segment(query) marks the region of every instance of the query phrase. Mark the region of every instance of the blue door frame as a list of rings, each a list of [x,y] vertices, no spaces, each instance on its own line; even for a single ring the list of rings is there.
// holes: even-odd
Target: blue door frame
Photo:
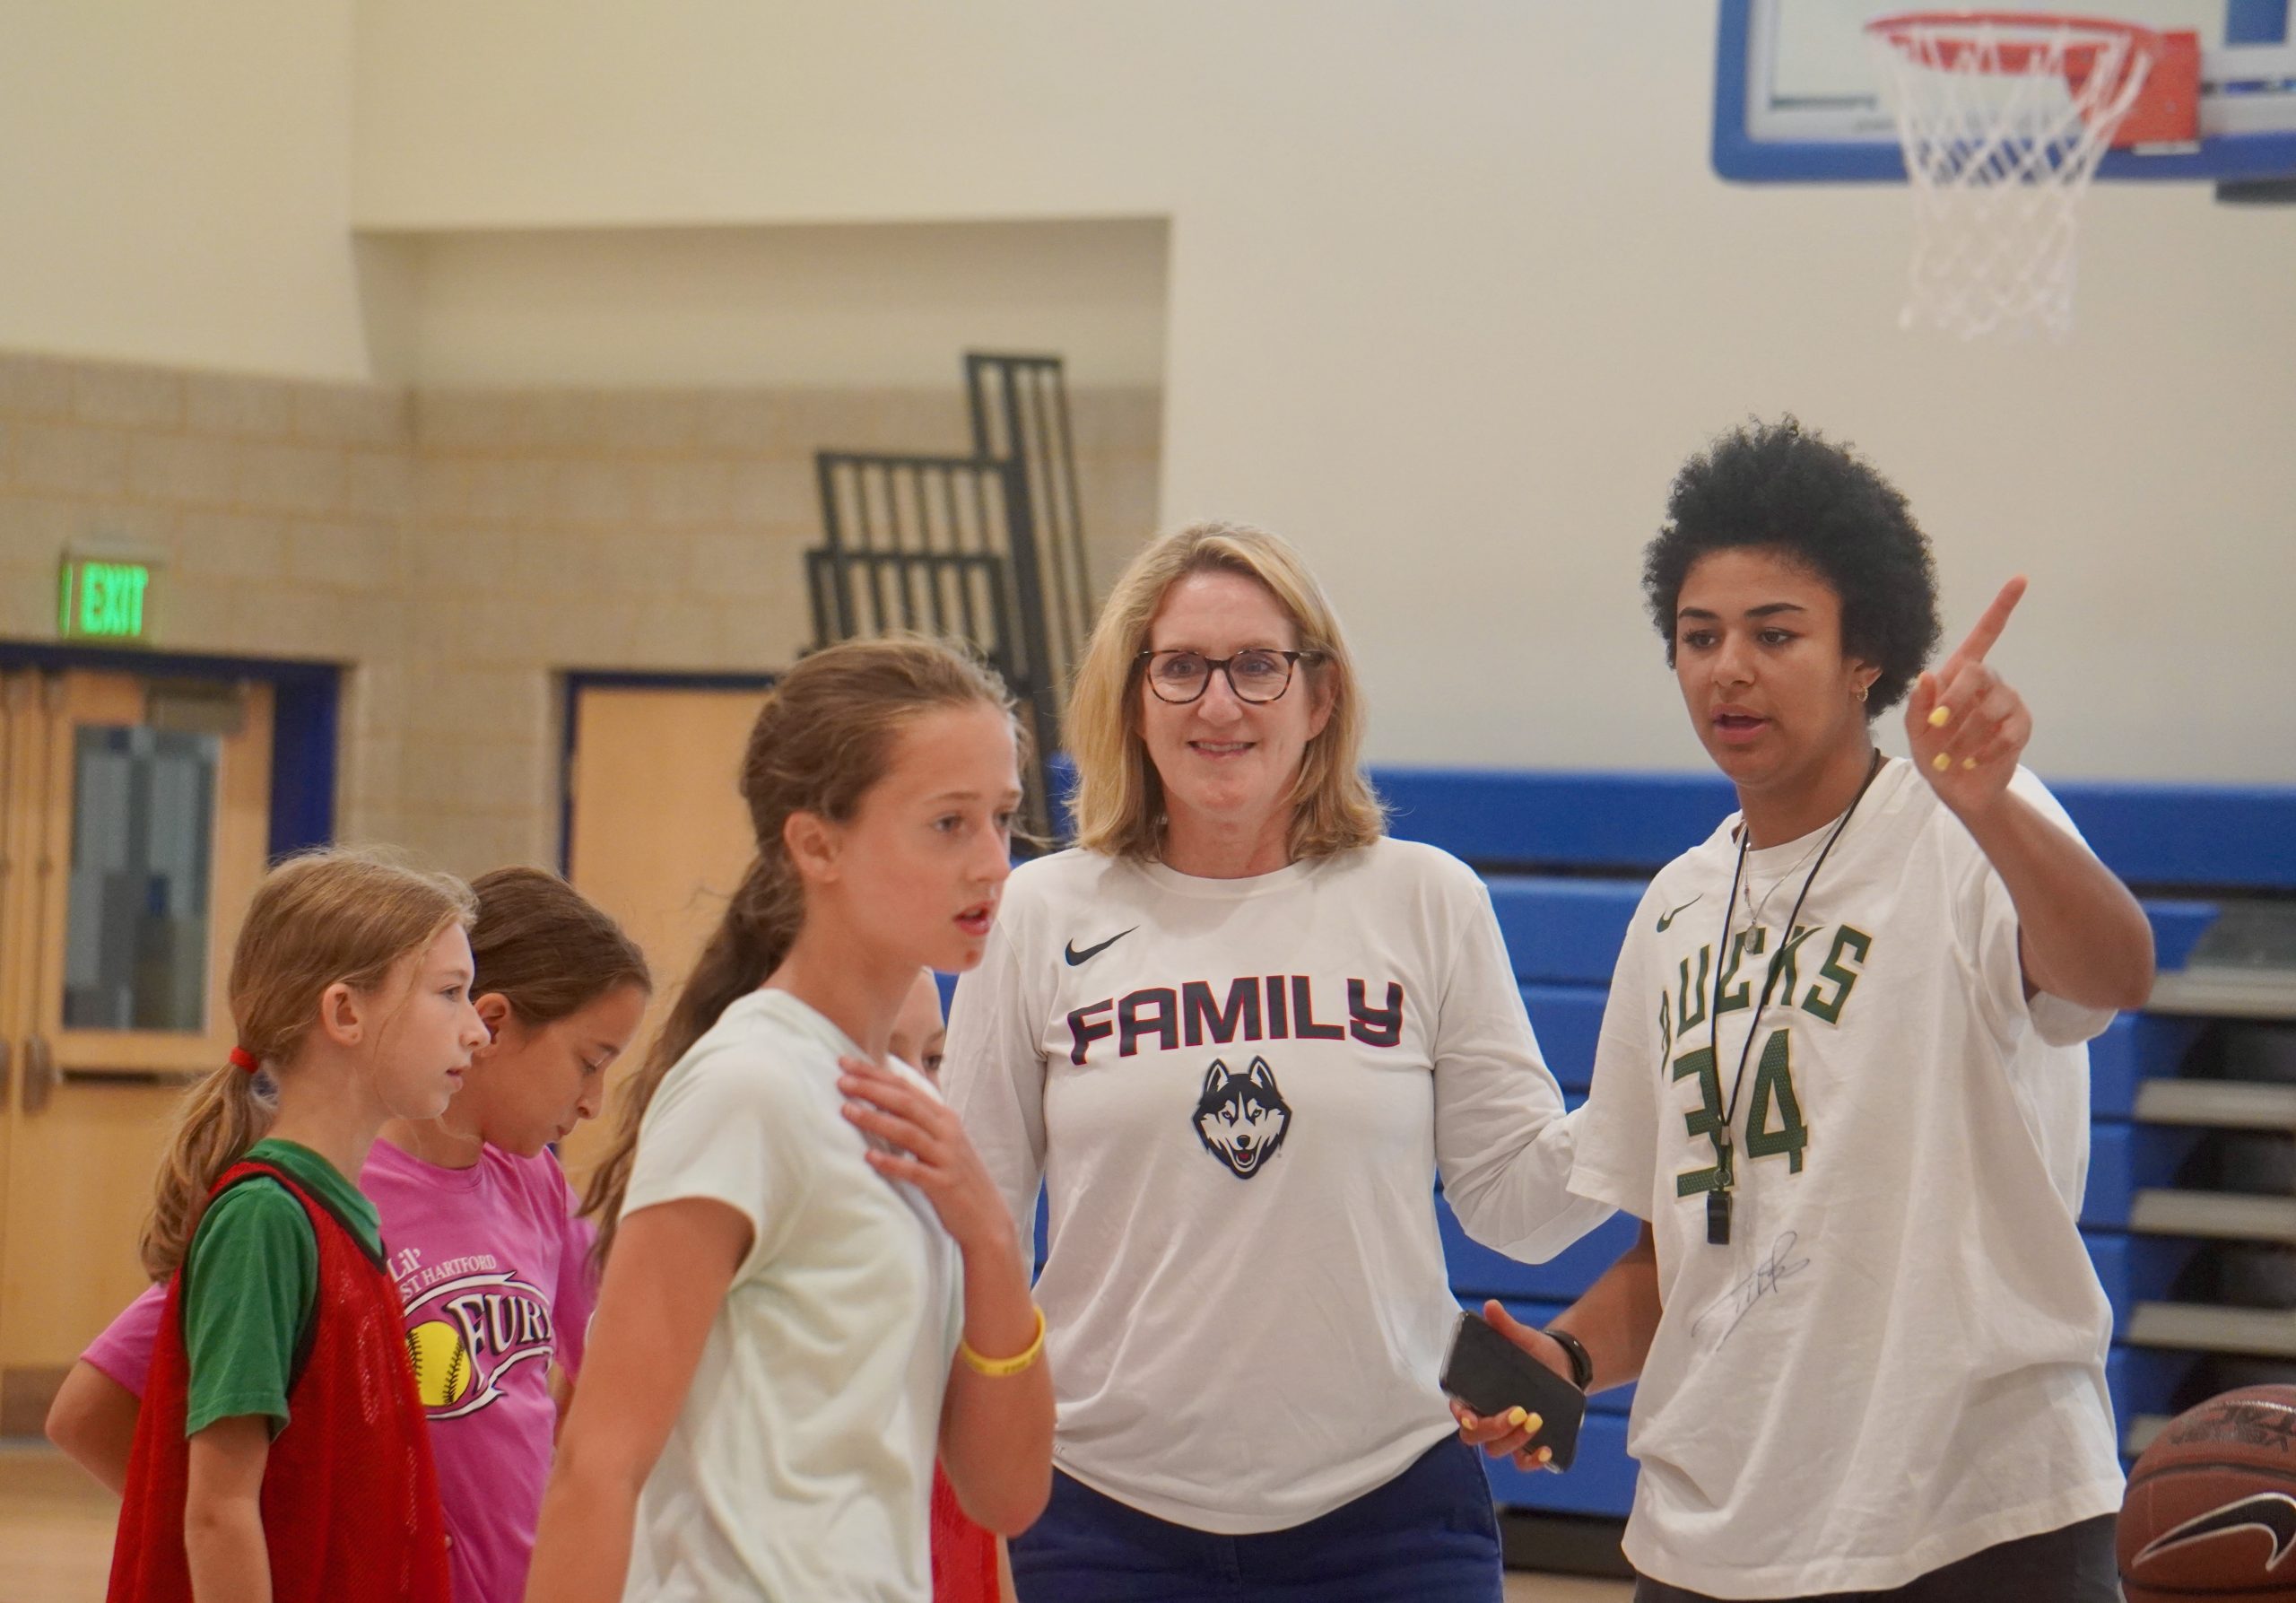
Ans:
[[[0,670],[112,672],[157,678],[171,677],[261,681],[274,693],[268,850],[272,861],[294,851],[330,843],[335,838],[341,666],[334,663],[0,641]]]
[[[730,691],[762,691],[772,687],[777,675],[761,673],[692,673],[605,670],[570,670],[562,675],[559,794],[561,798],[560,837],[557,864],[561,876],[570,877],[573,790],[570,781],[576,745],[579,697],[588,689],[628,689]]]

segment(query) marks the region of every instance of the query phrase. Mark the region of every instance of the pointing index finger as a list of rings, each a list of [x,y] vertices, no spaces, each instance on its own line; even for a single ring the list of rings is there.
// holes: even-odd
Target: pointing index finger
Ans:
[[[2021,574],[2009,579],[1965,639],[1938,671],[1939,684],[1949,682],[1952,670],[1973,662],[1981,662],[2004,632],[2011,616],[2027,588],[2027,579]]]

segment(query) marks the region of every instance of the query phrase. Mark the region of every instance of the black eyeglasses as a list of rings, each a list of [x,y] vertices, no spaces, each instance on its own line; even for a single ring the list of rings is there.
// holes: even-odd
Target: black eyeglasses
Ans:
[[[1253,705],[1276,701],[1287,692],[1296,663],[1318,661],[1324,654],[1317,651],[1248,649],[1218,659],[1193,650],[1143,650],[1135,659],[1146,665],[1145,677],[1150,689],[1160,700],[1171,704],[1189,704],[1205,695],[1214,670],[1223,673],[1236,699]]]

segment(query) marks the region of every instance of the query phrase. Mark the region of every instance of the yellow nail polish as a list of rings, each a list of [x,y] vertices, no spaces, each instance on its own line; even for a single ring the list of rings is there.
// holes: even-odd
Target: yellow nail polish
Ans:
[[[1940,753],[1933,758],[1933,769],[1943,773],[1952,766],[1952,759],[1947,754]]]
[[[1972,757],[1965,757],[1962,761],[1962,768],[1967,771],[1974,771],[1978,766],[1977,761]]]
[[[1543,1416],[1532,1413],[1522,1423],[1522,1428],[1528,1433],[1535,1435],[1543,1426]]]
[[[1941,704],[1934,708],[1928,718],[1927,721],[1931,727],[1943,727],[1949,722],[1951,718],[1951,710],[1948,706]]]
[[[1548,1448],[1541,1448],[1535,1457],[1537,1462],[1542,1465],[1548,1463],[1552,1459],[1552,1451]]]
[[[1527,1418],[1526,1411],[1518,1406],[1509,1409],[1506,1416],[1507,1423],[1510,1425],[1519,1428],[1525,1425]]]

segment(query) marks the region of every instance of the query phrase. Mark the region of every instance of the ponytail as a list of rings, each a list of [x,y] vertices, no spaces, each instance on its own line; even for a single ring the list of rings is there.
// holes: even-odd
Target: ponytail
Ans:
[[[156,1282],[167,1279],[180,1264],[216,1180],[266,1134],[276,1114],[276,1101],[257,1084],[261,1076],[229,1061],[197,1082],[187,1095],[174,1139],[162,1162],[152,1207],[139,1241],[139,1255],[146,1273]]]
[[[642,1066],[623,1085],[613,1142],[595,1170],[583,1202],[583,1212],[596,1221],[596,1258],[602,1264],[616,1232],[645,1113],[664,1077],[734,1001],[761,986],[787,954],[803,917],[802,891],[778,839],[752,861],[694,967]]]

